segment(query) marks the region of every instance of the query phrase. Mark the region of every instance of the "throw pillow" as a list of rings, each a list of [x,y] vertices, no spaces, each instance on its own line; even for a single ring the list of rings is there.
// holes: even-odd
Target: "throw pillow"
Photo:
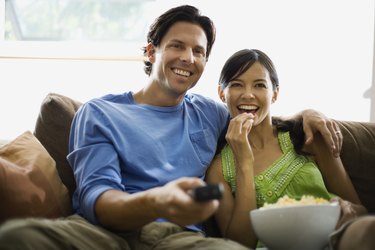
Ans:
[[[53,93],[49,93],[43,101],[41,107],[36,123],[34,134],[47,150],[52,157],[56,162],[56,166],[62,181],[68,189],[71,197],[72,196],[76,186],[72,170],[66,158],[68,151],[70,128],[72,120],[76,112],[82,103],[60,94]]]
[[[12,141],[0,148],[0,198],[1,202],[0,211],[0,223],[10,218],[29,217],[38,217],[55,218],[71,214],[71,201],[67,189],[62,183],[55,166],[55,162],[50,156],[46,150],[29,130]]]

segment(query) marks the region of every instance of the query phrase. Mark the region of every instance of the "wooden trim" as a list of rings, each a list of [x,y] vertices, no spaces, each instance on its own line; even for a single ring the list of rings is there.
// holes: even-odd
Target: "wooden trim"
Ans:
[[[375,122],[375,14],[374,16],[374,37],[373,44],[374,42],[373,51],[373,58],[372,77],[372,85],[368,91],[369,91],[370,105],[370,122]],[[375,13],[375,4],[374,6],[374,15]]]
[[[1,56],[0,54],[0,59],[10,59],[31,60],[79,60],[100,61],[144,61],[145,57],[141,56],[121,56],[117,57],[109,56],[111,57],[93,56],[89,56],[83,57],[85,56],[69,57],[62,57],[58,56],[54,57],[38,56]]]

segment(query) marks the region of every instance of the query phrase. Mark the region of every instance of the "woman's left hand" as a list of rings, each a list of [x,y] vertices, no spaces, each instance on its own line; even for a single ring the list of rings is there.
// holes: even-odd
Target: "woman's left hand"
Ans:
[[[346,200],[344,200],[340,198],[335,198],[333,199],[338,201],[341,208],[341,213],[340,218],[336,226],[336,230],[340,227],[346,222],[360,216],[368,214],[367,210],[363,205],[355,204]]]

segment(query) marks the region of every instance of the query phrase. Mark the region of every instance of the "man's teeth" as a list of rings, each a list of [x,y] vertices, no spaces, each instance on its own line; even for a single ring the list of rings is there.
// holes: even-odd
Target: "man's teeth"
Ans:
[[[172,70],[175,71],[173,72],[179,75],[186,76],[184,77],[189,77],[191,74],[191,72],[182,70],[180,69],[176,69]]]
[[[249,111],[255,111],[259,108],[257,106],[251,105],[241,105],[237,108]]]

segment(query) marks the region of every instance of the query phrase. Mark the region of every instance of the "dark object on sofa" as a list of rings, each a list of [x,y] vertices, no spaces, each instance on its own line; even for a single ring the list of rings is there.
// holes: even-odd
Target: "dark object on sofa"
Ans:
[[[370,213],[375,213],[375,123],[350,121],[337,121],[340,127],[344,137],[344,141],[341,153],[342,160],[347,171],[359,195],[362,202],[366,207]],[[68,140],[71,122],[74,115],[81,103],[70,98],[59,94],[50,93],[43,102],[34,133],[55,160],[58,172],[63,182],[68,188],[71,194],[74,190],[75,184],[72,171],[66,159],[68,151]]]

